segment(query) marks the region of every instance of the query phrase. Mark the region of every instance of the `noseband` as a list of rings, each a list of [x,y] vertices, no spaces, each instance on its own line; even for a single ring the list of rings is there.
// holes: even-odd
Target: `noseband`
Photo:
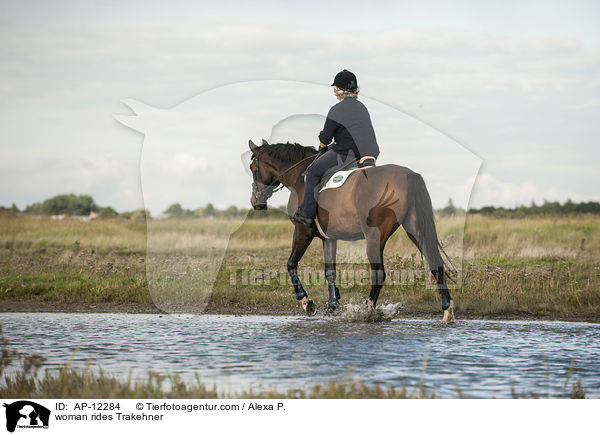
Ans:
[[[265,203],[275,192],[283,188],[283,184],[277,188],[280,179],[276,179],[268,185],[262,185],[265,186],[261,189],[259,186],[260,182],[259,184],[258,178],[258,174],[260,162],[259,159],[261,153],[260,150],[258,154],[253,154],[251,159],[256,161],[256,163],[253,172],[252,195],[256,201],[260,201]]]
[[[315,159],[321,154],[320,152],[302,159],[278,175],[270,184],[266,185],[261,189],[259,188],[258,175],[261,151],[256,154],[252,154],[251,160],[256,160],[256,164],[253,173],[252,194],[255,200],[257,200],[264,196],[264,203],[276,192],[284,188],[284,185],[280,183],[284,175],[302,163],[310,159]]]

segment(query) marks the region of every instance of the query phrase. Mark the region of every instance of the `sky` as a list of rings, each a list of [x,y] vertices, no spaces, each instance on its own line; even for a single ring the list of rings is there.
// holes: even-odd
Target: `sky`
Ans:
[[[600,130],[600,2],[521,1],[485,2],[470,1],[322,2],[176,2],[58,1],[0,1],[0,205],[22,207],[60,193],[90,193],[98,203],[123,211],[144,207],[144,178],[152,178],[144,159],[151,136],[127,127],[118,118],[135,113],[127,101],[186,117],[181,108],[201,107],[205,92],[251,81],[277,80],[321,86],[327,97],[313,113],[323,114],[336,102],[327,88],[336,72],[346,67],[357,74],[363,101],[397,111],[398,126],[407,125],[395,141],[380,142],[383,161],[421,165],[410,157],[447,142],[446,153],[435,153],[432,166],[417,168],[426,178],[436,207],[444,206],[450,196],[460,206],[513,205],[548,200],[600,201],[598,169]],[[156,215],[166,203],[179,202],[190,208],[206,205],[249,207],[249,179],[239,178],[229,189],[208,189],[197,195],[172,189],[150,208]],[[187,183],[192,186],[212,170],[210,157],[238,154],[236,142],[231,149],[172,153],[173,164],[162,167],[180,178],[184,169],[191,173]],[[471,194],[464,194],[468,172],[453,162],[459,147],[480,160]],[[388,119],[380,116],[378,138],[388,138]],[[316,139],[320,127],[315,120],[313,136],[306,131],[302,140]],[[280,113],[296,114],[293,97]],[[247,140],[239,144],[239,155],[247,150]],[[268,125],[255,133],[273,134]],[[208,154],[200,165],[197,153]],[[212,125],[217,135],[220,124]]]

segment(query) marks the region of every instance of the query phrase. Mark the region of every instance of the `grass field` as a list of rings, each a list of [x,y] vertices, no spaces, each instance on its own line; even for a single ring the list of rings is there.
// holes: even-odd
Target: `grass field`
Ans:
[[[154,304],[166,311],[199,307],[212,312],[284,313],[299,312],[284,267],[291,247],[292,225],[285,219],[256,219],[248,220],[204,219],[139,222],[119,220],[96,220],[89,222],[44,219],[0,214],[0,310],[39,310],[59,306],[63,309],[153,310]],[[458,271],[459,287],[452,289],[458,317],[531,317],[600,320],[600,218],[595,216],[501,219],[468,214],[466,221],[461,217],[439,217],[437,222],[440,238]],[[420,254],[400,229],[389,241],[384,255],[389,278],[381,293],[380,304],[402,302],[404,316],[441,316],[438,292],[425,284],[431,281],[425,272]],[[338,248],[338,279],[343,301],[359,302],[367,298],[369,287],[364,242],[340,242]],[[322,269],[321,241],[315,240],[300,264],[301,277],[312,298],[322,307],[328,298]]]

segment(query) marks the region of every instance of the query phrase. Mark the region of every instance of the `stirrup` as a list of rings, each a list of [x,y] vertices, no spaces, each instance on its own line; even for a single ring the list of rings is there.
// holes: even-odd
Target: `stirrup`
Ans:
[[[358,162],[357,166],[360,168],[372,166],[375,166],[376,162],[376,161],[375,157],[369,156],[363,156]]]

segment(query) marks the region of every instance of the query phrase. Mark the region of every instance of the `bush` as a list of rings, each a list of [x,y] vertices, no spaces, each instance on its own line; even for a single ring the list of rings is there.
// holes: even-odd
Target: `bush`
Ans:
[[[90,195],[76,195],[72,193],[70,194],[65,194],[57,195],[40,203],[35,203],[27,207],[24,212],[28,213],[46,215],[88,215],[92,212],[98,212],[99,208],[95,203],[93,199]]]
[[[118,214],[112,207],[108,206],[106,207],[100,207],[98,213],[98,217],[103,218],[109,218],[118,216]]]
[[[133,211],[120,213],[118,216],[122,218],[139,221],[140,220],[149,220],[151,217],[150,210],[139,209]]]
[[[179,218],[186,217],[193,217],[195,214],[195,212],[191,210],[183,208],[180,203],[175,203],[171,205],[162,213],[167,214],[171,217],[175,217]]]

